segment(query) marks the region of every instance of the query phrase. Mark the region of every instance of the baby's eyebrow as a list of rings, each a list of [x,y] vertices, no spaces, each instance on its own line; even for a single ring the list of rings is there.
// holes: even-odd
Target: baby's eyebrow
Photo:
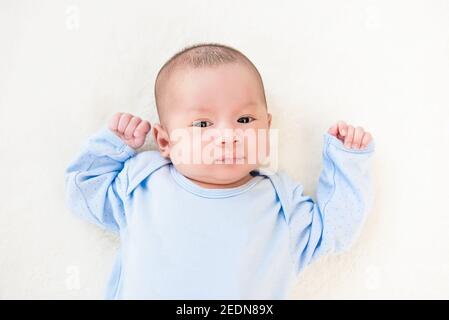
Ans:
[[[210,112],[210,108],[205,107],[201,106],[192,106],[187,109],[188,112],[201,112],[203,113]],[[244,103],[239,106],[239,110],[243,110],[249,108],[249,107],[257,105],[258,103],[254,101],[251,101]]]
[[[241,107],[252,106],[252,105],[256,105],[259,103],[255,101],[249,101],[249,102],[242,104]]]
[[[210,111],[210,109],[205,107],[197,107],[193,106],[195,107],[191,107],[186,110],[189,113],[209,113]]]

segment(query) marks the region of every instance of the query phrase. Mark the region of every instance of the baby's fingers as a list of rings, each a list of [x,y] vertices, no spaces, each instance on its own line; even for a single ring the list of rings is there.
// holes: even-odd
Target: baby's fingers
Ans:
[[[372,136],[369,132],[365,132],[363,137],[362,140],[361,147],[362,149],[367,147],[368,145],[372,140]]]
[[[347,129],[348,125],[343,121],[338,121],[336,124],[329,128],[328,133],[333,136],[340,140],[340,141],[344,142],[344,138],[347,133]]]
[[[338,133],[338,124],[337,124],[333,125],[333,126],[329,128],[328,133],[333,136],[337,137]]]
[[[339,134],[341,137],[345,137],[347,135],[348,131],[348,125],[343,121],[339,121],[337,125],[338,126],[338,130]]]
[[[121,115],[118,126],[117,131],[122,134],[124,134],[127,127],[132,117],[132,115],[127,113],[125,113]]]
[[[132,117],[127,126],[124,133],[126,139],[128,139],[132,138],[135,130],[142,120],[138,117],[134,117],[136,116]]]
[[[354,138],[352,144],[352,148],[359,149],[361,148],[361,145],[362,139],[364,135],[364,131],[362,127],[356,127],[354,131]]]
[[[145,137],[149,131],[150,131],[151,127],[150,123],[148,121],[144,120],[145,121],[141,121],[134,131],[134,137]]]
[[[111,118],[108,125],[108,128],[113,131],[117,131],[118,130],[118,126],[122,113],[120,112],[116,112]]]
[[[347,129],[347,133],[345,137],[344,144],[347,148],[350,148],[353,142],[354,136],[354,132],[355,130],[353,126],[348,126]]]

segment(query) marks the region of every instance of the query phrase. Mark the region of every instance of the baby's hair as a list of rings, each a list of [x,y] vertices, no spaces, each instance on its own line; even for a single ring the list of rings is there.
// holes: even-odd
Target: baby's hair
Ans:
[[[249,67],[255,74],[260,84],[263,94],[263,98],[266,106],[266,97],[262,78],[258,70],[252,62],[242,53],[236,49],[226,45],[215,43],[198,43],[184,48],[171,57],[160,69],[156,77],[154,89],[155,101],[158,114],[160,119],[160,97],[161,83],[165,82],[176,68],[189,67],[195,68],[206,67],[212,67],[230,63],[241,63]]]

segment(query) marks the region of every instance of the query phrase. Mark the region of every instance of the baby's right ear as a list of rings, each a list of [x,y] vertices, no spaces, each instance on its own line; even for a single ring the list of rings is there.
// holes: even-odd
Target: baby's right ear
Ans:
[[[158,123],[153,124],[153,132],[154,138],[158,146],[160,152],[162,156],[168,158],[170,153],[170,142],[168,133],[162,125]]]

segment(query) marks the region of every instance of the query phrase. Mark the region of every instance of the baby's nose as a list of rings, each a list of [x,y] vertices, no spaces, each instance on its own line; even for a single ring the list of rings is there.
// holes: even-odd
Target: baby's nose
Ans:
[[[231,144],[232,143],[234,144],[238,142],[239,141],[239,137],[236,134],[234,130],[224,130],[215,140],[216,144],[219,145]]]

